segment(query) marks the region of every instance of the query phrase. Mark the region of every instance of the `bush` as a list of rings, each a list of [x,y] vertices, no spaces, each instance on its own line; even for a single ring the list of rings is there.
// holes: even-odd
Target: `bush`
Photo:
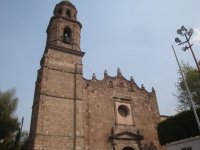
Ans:
[[[185,111],[178,114],[174,116],[170,117],[164,121],[160,122],[158,125],[157,132],[158,130],[158,137],[161,145],[165,145],[168,143],[180,140],[187,138],[192,137],[199,135],[199,132],[197,124],[192,110],[188,110],[190,111]],[[198,116],[200,116],[200,109],[198,109],[197,112]]]

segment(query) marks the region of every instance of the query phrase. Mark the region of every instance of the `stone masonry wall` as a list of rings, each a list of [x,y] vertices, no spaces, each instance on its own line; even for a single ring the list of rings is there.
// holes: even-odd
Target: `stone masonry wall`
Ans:
[[[52,150],[58,149],[60,150],[73,149],[74,131],[74,114],[76,114],[76,123],[77,123],[76,130],[76,145],[77,149],[84,149],[83,136],[83,132],[82,97],[82,70],[81,57],[79,57],[63,52],[52,49],[48,49],[44,55],[44,62],[43,66],[40,70],[38,76],[38,80],[36,86],[36,91],[34,103],[33,107],[32,124],[32,129],[30,138],[33,142],[31,147],[35,150],[45,150],[43,149]],[[76,101],[76,113],[74,111],[74,107]]]
[[[150,92],[147,92],[144,87],[140,88],[137,86],[133,80],[129,81],[125,79],[122,75],[117,75],[119,76],[113,77],[105,76],[103,80],[99,81],[94,76],[92,80],[84,80],[83,88],[83,92],[84,106],[83,104],[84,120],[85,144],[87,150],[107,150],[112,149],[112,145],[108,142],[108,138],[111,134],[111,128],[114,128],[115,133],[119,133],[125,131],[127,131],[135,133],[139,129],[144,137],[142,143],[144,150],[150,150],[149,146],[150,147],[155,147],[155,149],[160,150],[157,134],[156,128],[160,118],[156,97],[154,89]],[[120,122],[120,119],[118,115],[118,106],[122,104],[130,106],[130,115],[127,117],[131,117],[126,121],[126,117],[124,122]],[[120,150],[128,145],[131,146],[137,150],[138,148],[137,144],[133,141],[129,142],[116,141],[116,145],[115,146],[116,150]]]

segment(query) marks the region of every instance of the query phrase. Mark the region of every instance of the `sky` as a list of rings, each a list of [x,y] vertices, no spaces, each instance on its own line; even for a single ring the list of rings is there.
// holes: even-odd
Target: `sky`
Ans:
[[[200,13],[200,0],[108,0],[71,0],[78,10],[78,19],[83,25],[81,36],[81,50],[86,53],[83,59],[84,78],[91,79],[93,73],[95,73],[98,79],[102,79],[105,68],[110,76],[116,76],[118,66],[126,79],[130,79],[132,75],[138,86],[144,85],[148,92],[153,86],[156,91],[160,114],[165,115],[173,115],[176,111],[177,101],[173,94],[177,92],[175,86],[178,79],[178,67],[170,45],[173,44],[180,60],[184,62],[188,62],[195,67],[195,64],[190,51],[183,52],[180,47],[173,41],[177,35],[176,31],[183,25],[188,28],[193,28],[195,32],[191,40],[197,59],[200,60],[200,18],[198,17]],[[35,83],[37,76],[37,71],[40,67],[40,60],[43,54],[46,42],[46,29],[55,6],[61,0],[22,0],[18,1],[10,0],[0,0],[0,90],[5,91],[12,88],[16,88],[16,95],[19,99],[16,115],[20,119],[25,116],[24,129],[29,131]]]

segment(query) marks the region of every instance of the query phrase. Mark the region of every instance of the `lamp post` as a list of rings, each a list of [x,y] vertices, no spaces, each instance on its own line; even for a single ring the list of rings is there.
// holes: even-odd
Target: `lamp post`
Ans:
[[[198,127],[200,133],[200,123],[196,110],[192,97],[192,96],[187,84],[184,73],[183,72],[177,56],[174,48],[172,44],[172,47],[176,60],[180,70],[181,75],[183,79],[186,89],[187,93],[189,97],[190,103],[194,114]]]
[[[177,45],[188,44],[181,49],[184,51],[185,51],[189,49],[190,49],[194,59],[199,72],[200,74],[200,67],[194,53],[192,48],[193,44],[190,43],[190,39],[193,33],[194,32],[192,28],[189,30],[187,29],[183,26],[181,26],[181,28],[177,30],[177,34],[181,35],[179,36],[184,36],[186,40],[183,42],[178,38],[175,38],[175,42],[179,44]]]

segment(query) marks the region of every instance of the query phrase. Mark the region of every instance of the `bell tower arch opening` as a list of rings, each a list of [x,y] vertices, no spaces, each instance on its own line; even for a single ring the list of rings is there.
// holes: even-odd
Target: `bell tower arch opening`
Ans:
[[[71,12],[72,11],[68,10],[66,12],[67,17],[71,18]]]
[[[72,41],[72,30],[68,27],[67,26],[64,30],[63,35],[63,42],[67,43],[71,43]]]

